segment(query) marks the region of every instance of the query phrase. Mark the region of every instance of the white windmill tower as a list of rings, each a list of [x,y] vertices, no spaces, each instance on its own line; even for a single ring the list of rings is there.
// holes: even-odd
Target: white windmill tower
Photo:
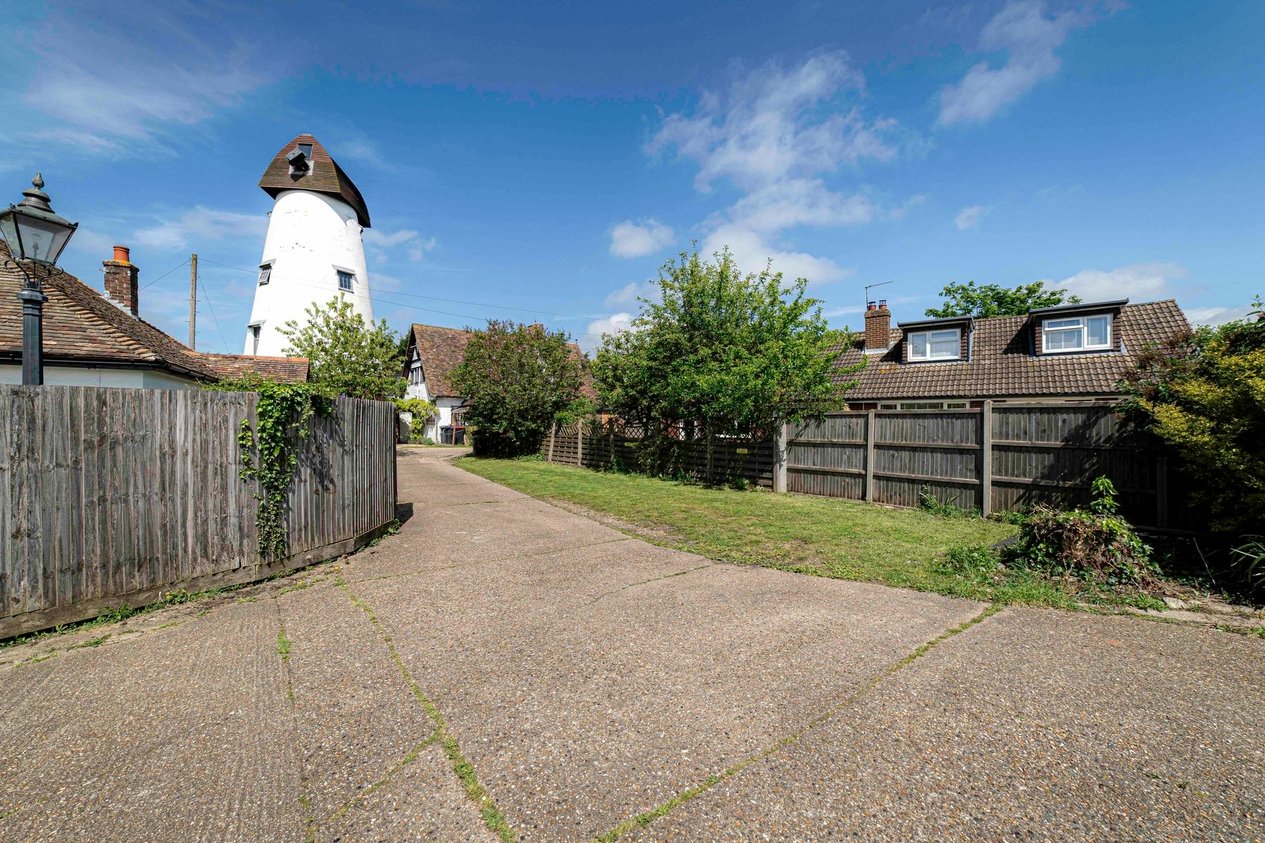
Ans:
[[[273,157],[258,186],[275,199],[266,236],[252,311],[247,328],[243,354],[281,356],[290,340],[278,331],[291,319],[303,324],[308,306],[314,303],[323,305],[336,295],[343,295],[351,301],[354,311],[370,322],[373,318],[370,287],[362,238],[363,229],[371,226],[368,211],[360,191],[314,136],[302,133]]]

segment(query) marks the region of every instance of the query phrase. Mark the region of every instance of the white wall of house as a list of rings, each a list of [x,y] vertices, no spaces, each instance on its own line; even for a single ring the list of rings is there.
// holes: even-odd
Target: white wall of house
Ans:
[[[440,428],[452,425],[452,414],[454,409],[461,406],[464,400],[460,398],[445,398],[436,399],[437,412],[436,418],[427,428],[427,433],[435,442],[440,442]]]
[[[188,389],[198,386],[196,381],[180,377],[164,372],[146,369],[108,368],[64,366],[52,366],[45,364],[44,379],[46,386],[92,386],[126,388],[169,389]],[[0,384],[22,384],[22,375],[20,365],[0,364]]]
[[[303,324],[306,319],[306,309],[314,303],[323,305],[340,292],[338,271],[350,272],[354,277],[351,291],[340,293],[352,302],[354,311],[369,321],[373,320],[369,280],[360,225],[355,211],[346,203],[334,197],[305,190],[286,190],[277,195],[270,218],[260,265],[270,265],[267,284],[257,284],[253,306],[246,331],[243,354],[281,356],[290,341],[278,331],[291,319]],[[257,343],[252,326],[259,326]]]

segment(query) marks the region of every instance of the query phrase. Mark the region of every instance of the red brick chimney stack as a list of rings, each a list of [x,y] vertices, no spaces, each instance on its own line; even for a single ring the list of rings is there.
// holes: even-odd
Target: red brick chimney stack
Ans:
[[[877,305],[873,302],[868,302],[865,314],[865,327],[864,350],[868,353],[877,353],[886,351],[890,346],[890,329],[891,315],[885,300],[879,300]]]
[[[139,316],[138,285],[139,268],[130,262],[130,250],[127,246],[115,245],[113,259],[103,262],[105,279],[104,283],[106,294],[109,299],[135,316]]]

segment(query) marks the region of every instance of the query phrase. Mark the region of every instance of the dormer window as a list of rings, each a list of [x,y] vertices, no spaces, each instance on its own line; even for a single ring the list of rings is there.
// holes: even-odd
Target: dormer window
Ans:
[[[928,361],[959,360],[961,355],[961,328],[947,328],[935,330],[910,332],[907,335],[908,354],[907,359],[911,361]]]
[[[1110,314],[1096,315],[1047,319],[1042,322],[1042,352],[1046,354],[1104,350],[1112,349],[1111,334],[1112,318]]]

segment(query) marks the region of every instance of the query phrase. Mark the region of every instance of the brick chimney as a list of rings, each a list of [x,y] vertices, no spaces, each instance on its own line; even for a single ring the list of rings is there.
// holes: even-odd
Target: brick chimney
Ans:
[[[890,331],[891,315],[885,300],[881,300],[877,303],[868,301],[865,316],[865,328],[864,349],[865,353],[881,353],[887,351],[890,346]]]
[[[130,262],[130,250],[127,246],[115,245],[113,260],[103,261],[104,271],[104,284],[107,298],[134,316],[138,316],[139,305],[138,296],[138,280],[139,268]]]

